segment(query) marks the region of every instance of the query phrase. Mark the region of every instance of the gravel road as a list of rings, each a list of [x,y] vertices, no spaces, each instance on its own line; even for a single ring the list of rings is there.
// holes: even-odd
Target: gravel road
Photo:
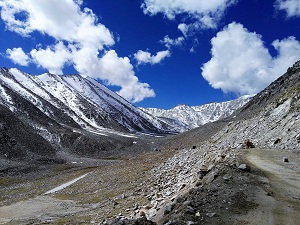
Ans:
[[[291,225],[300,224],[300,160],[300,156],[299,152],[294,151],[269,149],[267,150],[254,149],[249,152],[247,158],[251,164],[264,172],[270,184],[272,193],[268,194],[272,196],[262,196],[258,195],[257,199],[259,203],[259,207],[245,216],[245,219],[251,223],[248,224],[280,224]],[[284,157],[288,159],[288,162],[283,162]]]

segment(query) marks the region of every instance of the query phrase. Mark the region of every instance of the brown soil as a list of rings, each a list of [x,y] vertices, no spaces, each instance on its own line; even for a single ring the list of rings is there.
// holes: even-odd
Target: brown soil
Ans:
[[[262,150],[256,149],[250,151],[247,158],[251,164],[263,171],[267,178],[271,188],[271,193],[268,193],[273,197],[269,197],[257,195],[256,197],[259,207],[255,210],[250,212],[244,217],[248,222],[248,224],[280,224],[291,225],[300,224],[300,154],[296,152],[285,150]],[[287,157],[290,162],[283,162],[283,157]]]
[[[149,204],[148,196],[153,182],[150,171],[154,167],[165,161],[175,153],[171,151],[158,152],[152,151],[127,160],[118,159],[117,163],[104,165],[91,168],[68,166],[59,166],[50,168],[39,174],[38,179],[20,179],[9,177],[1,177],[1,181],[7,184],[0,187],[1,191],[0,224],[89,224],[98,223],[103,224],[122,214],[129,218],[140,206]],[[200,182],[193,188],[175,200],[169,211],[163,213],[162,217],[157,220],[158,224],[185,224],[190,221],[190,224],[212,224],[216,225],[227,224],[239,225],[248,224],[299,224],[300,218],[300,155],[294,152],[279,150],[266,150],[253,149],[249,150],[237,150],[240,155],[240,163],[245,162],[251,164],[251,171],[239,171],[236,165],[230,165],[224,161],[218,165],[219,171],[217,176],[211,182],[205,183]],[[60,184],[80,176],[91,171],[86,177],[65,189],[48,197],[42,194]],[[283,156],[289,159],[288,163],[282,163]],[[41,174],[49,174],[41,178]],[[231,177],[225,180],[224,177]],[[18,196],[22,197],[19,201]]]

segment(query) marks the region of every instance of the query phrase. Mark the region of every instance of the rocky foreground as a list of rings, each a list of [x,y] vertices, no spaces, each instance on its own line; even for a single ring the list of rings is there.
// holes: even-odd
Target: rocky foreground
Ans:
[[[162,224],[232,224],[237,214],[245,214],[250,210],[257,207],[258,203],[254,200],[258,192],[263,190],[267,196],[272,196],[271,188],[263,175],[259,175],[259,170],[252,171],[249,164],[245,163],[246,157],[243,148],[255,146],[260,149],[287,149],[295,153],[296,159],[300,152],[300,136],[299,132],[300,122],[300,62],[298,62],[282,77],[275,81],[267,88],[256,96],[239,112],[222,122],[216,127],[207,127],[209,135],[199,129],[177,137],[175,141],[169,141],[167,146],[191,146],[193,142],[199,145],[181,150],[174,156],[161,165],[151,170],[155,182],[147,187],[152,190],[148,197],[151,203],[131,215],[131,217],[144,216],[150,220]],[[135,224],[122,219],[116,221],[112,224]],[[201,137],[199,133],[204,134],[205,138]],[[293,197],[299,200],[299,196]],[[252,144],[247,146],[247,142]],[[299,207],[299,202],[295,205]],[[192,139],[196,137],[200,139]]]

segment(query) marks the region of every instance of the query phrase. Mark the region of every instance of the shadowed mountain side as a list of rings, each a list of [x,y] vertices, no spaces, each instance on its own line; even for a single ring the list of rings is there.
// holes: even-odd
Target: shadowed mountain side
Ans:
[[[53,160],[56,152],[54,148],[44,139],[39,135],[38,135],[34,129],[23,122],[18,118],[11,111],[0,105],[0,150],[1,158],[12,159],[45,160]]]

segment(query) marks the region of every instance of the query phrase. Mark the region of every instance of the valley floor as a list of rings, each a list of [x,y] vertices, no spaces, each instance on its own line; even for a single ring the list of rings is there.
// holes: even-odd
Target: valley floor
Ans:
[[[102,160],[92,160],[92,167],[88,165],[86,157],[83,164],[77,163],[75,164],[43,166],[23,169],[12,168],[6,171],[1,171],[0,182],[0,224],[38,224],[43,223],[66,224],[86,224],[103,222],[123,213],[131,213],[133,208],[141,206],[147,203],[147,191],[150,191],[149,172],[153,167],[158,165],[175,153],[171,152],[151,151],[148,153],[143,153],[131,158],[117,158]],[[44,195],[49,190],[67,182],[82,176],[87,175],[66,188],[51,194]],[[78,162],[83,160],[80,157]]]
[[[22,178],[16,173],[2,173],[0,179],[0,224],[107,224],[114,218],[133,217],[139,217],[143,209],[147,214],[147,207],[141,207],[151,204],[151,194],[157,182],[150,171],[173,156],[175,152],[168,150],[154,151],[141,154],[131,159],[118,159],[113,163],[91,167],[83,167],[71,165],[60,165],[38,168],[27,172],[27,177]],[[162,213],[154,218],[158,224],[248,224],[252,225],[257,224],[288,224],[292,225],[300,224],[300,153],[284,150],[274,150],[252,149],[250,150],[236,150],[239,155],[239,162],[252,165],[250,171],[242,171],[225,162],[218,164],[219,174],[213,178],[211,182],[199,182],[187,190],[183,188],[172,205],[166,206]],[[57,192],[45,196],[44,193],[57,186],[81,176],[87,173],[87,175],[73,184]],[[283,157],[287,157],[290,162],[283,162]]]

